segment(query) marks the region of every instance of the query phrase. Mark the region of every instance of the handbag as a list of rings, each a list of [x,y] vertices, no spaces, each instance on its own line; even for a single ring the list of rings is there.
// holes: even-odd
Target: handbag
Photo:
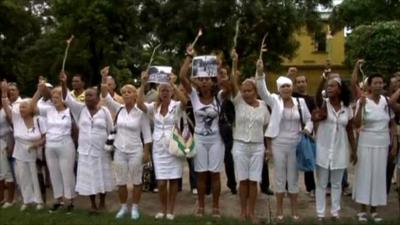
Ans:
[[[116,124],[118,117],[119,114],[124,107],[121,107],[117,112],[117,113],[113,122],[114,124],[114,125],[113,129],[112,129],[107,137],[107,138],[104,149],[108,152],[112,152],[116,149],[114,149],[114,144],[115,138],[117,131]]]
[[[309,171],[313,171],[315,170],[316,160],[316,146],[314,140],[308,135],[304,133],[301,136],[300,142],[297,144],[296,149],[296,156],[297,166],[298,170],[307,172]],[[300,104],[299,98],[296,98],[298,105],[298,109],[300,116],[300,120],[302,129],[304,129],[305,125]]]
[[[196,153],[195,144],[194,140],[193,135],[190,131],[189,125],[193,127],[193,123],[190,120],[185,112],[182,113],[183,126],[179,126],[178,124],[175,124],[172,131],[171,137],[169,141],[169,145],[168,149],[170,154],[178,157],[185,158],[190,158],[194,157]]]

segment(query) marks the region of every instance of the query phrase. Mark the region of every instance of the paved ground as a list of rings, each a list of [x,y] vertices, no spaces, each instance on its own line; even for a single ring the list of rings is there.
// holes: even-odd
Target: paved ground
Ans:
[[[185,168],[183,191],[178,194],[176,208],[176,215],[190,215],[195,211],[196,201],[196,196],[191,193],[188,182],[188,172]],[[239,195],[232,195],[225,185],[226,179],[224,175],[222,177],[221,210],[222,215],[228,217],[238,217],[240,212],[239,199]],[[305,191],[303,180],[303,173],[299,178],[301,190],[299,197],[299,213],[302,218],[315,218],[315,200],[308,195]],[[153,215],[157,213],[159,209],[159,203],[158,194],[146,192],[148,193],[143,193],[140,204],[141,212],[149,215]],[[394,190],[397,185],[393,185],[392,190],[388,199],[388,206],[382,207],[379,211],[384,218],[389,219],[394,219],[399,218],[399,206],[397,200],[397,194]],[[258,197],[256,210],[257,214],[260,218],[268,218],[268,201],[271,205],[272,215],[275,215],[275,197],[262,194],[259,194]],[[353,202],[350,196],[343,196],[342,201],[342,205],[341,218],[355,218],[356,213],[358,212],[359,206]],[[116,212],[119,207],[117,192],[107,195],[107,210],[111,212]],[[86,198],[79,197],[76,202],[76,206],[82,208],[89,208],[89,200]],[[284,204],[284,212],[288,217],[290,214],[290,210],[289,199],[285,197]],[[211,213],[211,196],[208,196],[206,202],[206,213]],[[353,168],[350,167],[349,180],[352,185],[353,176],[352,172]],[[273,172],[271,168],[270,173],[270,181],[273,181]],[[327,203],[331,202],[328,198]],[[329,213],[329,205],[327,211]]]

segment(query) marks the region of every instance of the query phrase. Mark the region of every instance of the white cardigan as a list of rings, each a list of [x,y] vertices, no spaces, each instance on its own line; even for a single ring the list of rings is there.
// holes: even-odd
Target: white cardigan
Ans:
[[[265,134],[266,137],[274,138],[278,136],[280,127],[280,123],[282,118],[284,107],[283,101],[281,97],[276,94],[271,94],[268,90],[265,81],[265,75],[261,76],[256,76],[256,83],[258,95],[264,100],[267,105],[271,107],[272,110],[269,124]],[[313,129],[313,124],[311,120],[311,116],[304,99],[299,97],[300,106],[302,113],[302,117],[305,124],[305,128],[308,132],[312,133]],[[298,103],[296,98],[291,97],[295,107],[298,108]],[[299,124],[299,131],[302,130],[300,122]]]

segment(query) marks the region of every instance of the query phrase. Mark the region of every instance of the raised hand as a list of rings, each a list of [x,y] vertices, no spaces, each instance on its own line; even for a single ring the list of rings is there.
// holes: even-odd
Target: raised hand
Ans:
[[[65,72],[63,71],[61,71],[59,75],[59,79],[61,83],[65,84],[67,81],[67,76]]]
[[[102,77],[105,77],[109,75],[109,66],[105,66],[105,67],[101,69],[100,73]]]
[[[186,55],[192,57],[194,56],[194,52],[195,53],[193,48],[192,45],[189,45],[186,50]]]
[[[148,79],[148,75],[147,71],[143,71],[141,74],[141,80],[142,84],[143,84],[147,83]]]
[[[236,51],[236,49],[232,49],[231,52],[231,57],[233,61],[237,62],[238,60],[238,55]]]
[[[356,68],[358,68],[360,70],[362,66],[365,62],[365,60],[364,59],[361,59],[357,60],[356,64]]]

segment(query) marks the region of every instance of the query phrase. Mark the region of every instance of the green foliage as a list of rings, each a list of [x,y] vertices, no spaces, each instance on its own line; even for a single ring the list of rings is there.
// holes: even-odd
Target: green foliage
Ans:
[[[346,63],[349,65],[353,65],[356,60],[362,58],[366,60],[366,63],[364,67],[365,73],[378,72],[382,73],[385,75],[390,75],[395,72],[400,70],[400,21],[391,21],[385,22],[374,23],[370,25],[363,25],[356,28],[347,39],[346,46]]]

